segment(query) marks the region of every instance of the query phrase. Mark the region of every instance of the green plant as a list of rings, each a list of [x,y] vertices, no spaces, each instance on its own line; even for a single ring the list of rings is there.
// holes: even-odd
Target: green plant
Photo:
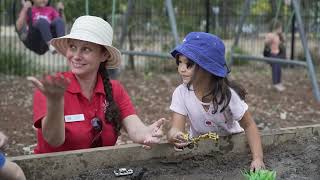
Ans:
[[[276,173],[275,171],[265,170],[247,171],[247,170],[243,172],[242,173],[246,180],[275,180],[276,178]]]

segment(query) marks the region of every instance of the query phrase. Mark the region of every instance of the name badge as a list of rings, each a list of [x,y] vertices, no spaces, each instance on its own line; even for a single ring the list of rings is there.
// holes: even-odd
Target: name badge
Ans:
[[[66,115],[65,118],[65,122],[71,122],[84,121],[85,120],[84,115],[85,114],[76,114],[74,115]]]

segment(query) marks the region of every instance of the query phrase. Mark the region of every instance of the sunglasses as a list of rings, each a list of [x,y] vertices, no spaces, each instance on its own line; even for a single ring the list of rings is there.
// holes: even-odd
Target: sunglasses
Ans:
[[[100,147],[102,146],[102,141],[101,137],[102,131],[102,123],[100,119],[96,117],[91,120],[91,123],[94,133],[95,134],[90,146],[91,148]]]

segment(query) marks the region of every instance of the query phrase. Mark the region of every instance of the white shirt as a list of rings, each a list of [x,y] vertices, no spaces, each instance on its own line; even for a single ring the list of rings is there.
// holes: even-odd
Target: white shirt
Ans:
[[[243,132],[243,128],[240,126],[238,121],[240,121],[247,110],[248,106],[238,95],[234,90],[230,88],[231,92],[231,99],[229,104],[227,108],[222,112],[220,112],[221,106],[218,107],[218,111],[213,115],[213,103],[204,103],[199,100],[196,96],[193,90],[189,90],[185,84],[180,84],[175,90],[172,96],[172,101],[170,107],[171,110],[179,114],[186,116],[190,123],[190,136],[195,137],[210,132],[216,132],[218,135],[223,136]],[[209,109],[206,111],[202,105],[209,105]],[[189,88],[192,89],[192,87]]]

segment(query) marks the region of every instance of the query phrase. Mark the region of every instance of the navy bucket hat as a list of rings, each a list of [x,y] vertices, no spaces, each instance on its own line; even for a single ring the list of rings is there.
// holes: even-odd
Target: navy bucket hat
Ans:
[[[189,59],[197,64],[202,68],[214,75],[221,77],[226,77],[228,73],[225,58],[225,47],[223,41],[218,37],[214,35],[208,33],[202,32],[190,32],[185,38],[182,43],[175,48],[171,53],[171,54],[175,59],[178,54],[181,54],[185,56]]]

